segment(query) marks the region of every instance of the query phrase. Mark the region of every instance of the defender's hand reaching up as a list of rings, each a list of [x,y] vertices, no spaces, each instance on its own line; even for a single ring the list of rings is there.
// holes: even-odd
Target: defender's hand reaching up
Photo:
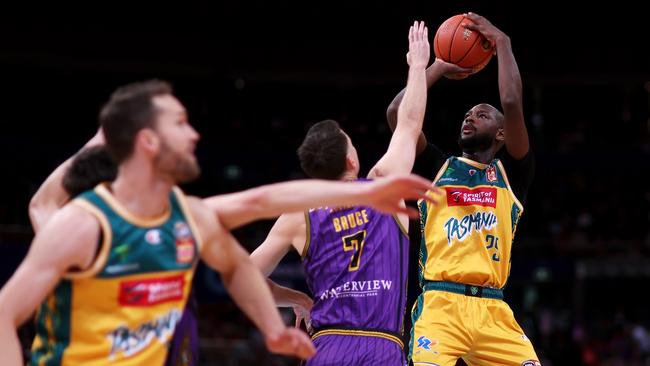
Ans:
[[[409,34],[409,51],[407,54],[407,62],[411,68],[424,68],[428,65],[430,54],[430,47],[428,39],[428,30],[423,21],[421,22],[415,21],[413,25],[410,27]]]

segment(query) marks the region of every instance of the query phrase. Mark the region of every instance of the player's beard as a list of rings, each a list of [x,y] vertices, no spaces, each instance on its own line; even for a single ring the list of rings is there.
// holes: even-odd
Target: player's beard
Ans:
[[[156,167],[164,174],[171,176],[175,183],[180,184],[192,182],[200,176],[201,171],[196,159],[193,154],[187,157],[182,156],[180,153],[174,152],[166,142],[162,140],[160,152],[155,161]]]
[[[463,152],[469,153],[473,153],[485,151],[489,149],[492,145],[494,141],[494,136],[486,133],[479,133],[475,132],[472,136],[462,137],[462,131],[458,138],[458,144]]]

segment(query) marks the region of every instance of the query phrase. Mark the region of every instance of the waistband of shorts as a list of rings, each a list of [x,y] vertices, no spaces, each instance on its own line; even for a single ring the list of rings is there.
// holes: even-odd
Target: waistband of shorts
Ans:
[[[503,300],[503,289],[498,289],[458,283],[442,281],[425,281],[423,286],[425,291],[435,290],[455,293],[473,297],[485,298],[489,298]]]
[[[345,328],[328,327],[324,328],[316,328],[311,336],[312,340],[325,335],[337,335],[360,336],[381,338],[389,340],[399,345],[402,350],[404,347],[404,342],[399,334],[387,331],[370,329],[350,328]]]

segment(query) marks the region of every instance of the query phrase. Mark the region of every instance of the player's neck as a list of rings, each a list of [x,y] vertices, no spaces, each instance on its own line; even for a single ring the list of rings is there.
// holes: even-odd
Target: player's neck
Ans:
[[[155,174],[153,166],[145,166],[132,161],[120,165],[117,178],[111,185],[111,189],[114,196],[120,204],[124,206],[127,210],[138,217],[145,218],[159,217],[169,210],[169,202],[168,197],[174,185],[172,181],[162,179]]]
[[[465,158],[484,164],[489,164],[494,158],[494,152],[490,149],[487,150],[475,152],[471,152],[463,151],[462,153],[462,157]]]

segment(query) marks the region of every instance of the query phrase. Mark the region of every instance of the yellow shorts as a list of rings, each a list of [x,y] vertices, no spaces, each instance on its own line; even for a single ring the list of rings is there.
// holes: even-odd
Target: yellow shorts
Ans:
[[[412,359],[414,366],[454,366],[458,358],[462,358],[469,366],[537,366],[541,365],[531,343],[515,320],[512,310],[503,300],[477,297],[437,290],[429,290],[420,295],[412,310],[413,327],[411,334],[409,355]]]

